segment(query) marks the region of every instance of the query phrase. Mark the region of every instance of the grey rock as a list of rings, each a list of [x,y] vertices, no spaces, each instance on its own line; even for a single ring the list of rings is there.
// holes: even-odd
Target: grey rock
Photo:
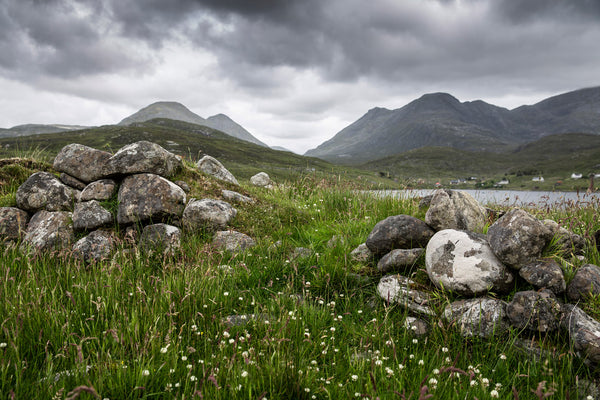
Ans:
[[[556,295],[562,294],[566,289],[566,284],[563,271],[559,264],[555,261],[551,259],[542,259],[544,260],[535,261],[524,266],[519,271],[519,275],[526,281],[538,289],[546,288]]]
[[[183,162],[182,158],[168,151],[157,144],[146,141],[141,141],[124,146],[105,162],[103,171],[105,177],[134,174],[153,174],[162,176],[168,178],[174,175],[177,171],[183,167]]]
[[[425,250],[422,248],[416,248],[414,249],[395,249],[391,251],[379,260],[377,267],[379,271],[384,273],[406,268],[414,265],[420,257],[424,254]]]
[[[472,337],[476,336],[486,338],[501,334],[507,330],[509,326],[508,320],[506,314],[506,309],[507,305],[504,301],[496,299],[483,297],[474,299],[457,301],[448,305],[444,310],[443,316],[446,321],[456,326],[464,337]]]
[[[0,241],[15,240],[20,240],[26,232],[29,215],[26,211],[13,207],[0,207]]]
[[[222,230],[226,228],[228,224],[237,214],[237,210],[228,203],[220,200],[210,199],[203,199],[199,200],[193,199],[187,205],[183,213],[183,225],[186,230],[195,231],[206,229],[213,230]]]
[[[220,231],[216,232],[213,238],[213,245],[219,248],[223,249],[232,253],[242,252],[256,245],[255,241],[250,237],[243,233],[231,230],[226,231]]]
[[[206,155],[199,160],[196,165],[199,170],[218,179],[231,183],[235,185],[239,185],[237,180],[218,160],[213,157]]]
[[[111,155],[110,153],[79,144],[70,144],[62,148],[55,158],[53,165],[54,169],[60,172],[63,172],[83,182],[88,183],[104,177],[103,170]]]
[[[591,264],[586,264],[579,267],[576,272],[567,289],[567,295],[569,299],[574,302],[584,299],[592,295],[596,295],[600,294],[600,269],[598,266]]]
[[[70,187],[79,190],[83,190],[87,184],[72,176],[65,173],[61,173],[59,177],[59,180],[66,185]]]
[[[554,239],[555,246],[565,255],[575,254],[576,255],[583,255],[586,244],[586,240],[581,236],[572,232],[561,226],[557,222],[547,219],[542,221],[552,232]]]
[[[369,249],[365,243],[362,243],[353,250],[352,250],[350,254],[351,258],[353,261],[362,262],[367,262],[371,261],[374,257],[374,255]]]
[[[85,202],[77,203],[73,212],[73,228],[76,230],[94,230],[100,227],[109,225],[113,223],[113,217],[111,213],[103,207],[100,204],[97,200],[93,200]]]
[[[172,254],[173,252],[181,247],[181,233],[180,229],[174,226],[162,223],[145,226],[142,232],[139,245],[141,250],[148,252],[157,250],[165,254]]]
[[[600,363],[600,323],[591,317],[578,307],[571,304],[564,304],[562,308],[562,317],[560,322],[561,328],[568,332],[569,337],[574,349],[579,357],[587,359],[596,364]]]
[[[123,181],[119,189],[118,196],[119,206],[117,216],[119,224],[125,225],[142,221],[151,220],[155,222],[162,221],[177,220],[182,214],[185,206],[186,196],[184,192],[181,188],[170,181],[158,175],[152,174],[137,174],[126,177]]]
[[[22,245],[25,248],[30,247],[39,252],[55,250],[61,250],[70,247],[74,239],[74,234],[71,221],[72,219],[72,213],[63,211],[58,211],[52,212],[43,210],[37,212],[30,220]]]
[[[435,316],[434,312],[428,305],[433,301],[428,293],[414,289],[416,283],[408,278],[401,275],[387,275],[382,277],[377,287],[377,293],[382,299],[389,303],[396,303],[409,310],[415,313],[427,316]]]
[[[264,172],[259,172],[261,173],[256,174],[250,178],[250,183],[255,186],[266,188],[268,189],[273,188],[273,183],[270,178],[268,174]]]
[[[186,194],[190,192],[191,189],[188,183],[184,181],[179,180],[174,182],[174,183],[180,187]]]
[[[377,223],[369,235],[366,241],[367,247],[377,256],[381,256],[388,253],[392,250],[398,248],[403,248],[407,249],[420,247],[424,247],[435,232],[424,222],[414,217],[407,215],[391,216]]]
[[[85,187],[82,191],[80,197],[80,201],[84,202],[92,200],[97,200],[101,201],[110,199],[116,191],[117,185],[115,181],[111,179],[103,179],[96,181],[92,182]]]
[[[483,235],[470,232],[448,229],[437,232],[427,244],[425,262],[427,272],[430,279],[437,287],[464,295],[478,295],[483,294],[490,290],[502,293],[510,290],[513,285],[514,278],[511,272],[497,259]]]
[[[425,217],[425,222],[436,231],[447,229],[467,230],[477,232],[482,232],[487,220],[487,210],[477,202],[470,194],[460,191],[438,189],[434,193]]]
[[[405,329],[412,333],[416,336],[424,336],[428,334],[429,330],[429,326],[427,322],[421,319],[415,317],[407,316],[403,324]]]
[[[95,230],[85,237],[77,241],[73,246],[73,250],[74,254],[89,263],[93,262],[97,262],[108,259],[115,246],[115,240],[114,235],[112,232],[101,230]]]
[[[500,260],[508,266],[517,270],[540,257],[543,250],[552,237],[552,231],[540,221],[521,209],[513,209],[495,222],[489,229],[487,234],[490,245],[493,251]]]
[[[312,256],[314,252],[311,249],[303,247],[295,247],[290,257],[292,259],[303,259],[308,258]]]
[[[17,206],[25,211],[34,212],[41,210],[52,211],[58,211],[71,210],[74,202],[74,193],[72,189],[64,184],[52,174],[45,172],[36,172],[29,177],[17,190],[16,195]]]
[[[527,329],[531,331],[544,332],[550,332],[556,330],[559,326],[561,311],[561,305],[555,295],[550,290],[542,290],[540,291],[524,291],[515,293],[514,297],[507,307],[507,314],[511,322],[511,325],[519,329]]]
[[[247,196],[241,194],[237,192],[229,190],[222,190],[222,195],[225,200],[228,201],[239,203],[253,203],[254,201],[253,199]]]
[[[433,198],[433,194],[425,196],[424,196],[420,198],[419,203],[419,209],[422,209],[427,208],[430,206],[432,198]]]

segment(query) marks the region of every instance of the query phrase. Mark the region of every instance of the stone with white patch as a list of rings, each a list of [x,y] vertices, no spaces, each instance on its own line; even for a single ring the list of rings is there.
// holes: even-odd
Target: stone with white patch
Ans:
[[[491,290],[502,293],[509,291],[513,285],[514,278],[510,271],[496,258],[484,236],[470,232],[447,229],[436,233],[428,243],[425,256],[426,269],[430,279],[437,287],[464,295],[470,296],[483,294]]]

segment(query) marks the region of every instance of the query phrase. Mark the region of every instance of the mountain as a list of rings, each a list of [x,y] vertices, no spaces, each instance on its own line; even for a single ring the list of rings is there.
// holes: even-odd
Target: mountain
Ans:
[[[0,137],[11,137],[33,135],[37,134],[52,133],[62,132],[82,129],[89,128],[85,126],[73,125],[66,125],[56,124],[52,125],[34,124],[26,124],[24,125],[20,125],[7,129],[0,129]]]
[[[446,92],[427,94],[399,109],[391,110],[380,108],[371,109],[364,116],[338,133],[331,139],[304,154],[340,163],[356,163],[370,161],[424,147],[447,147],[468,151],[504,152],[549,135],[574,132],[600,134],[600,87],[574,91],[547,99],[531,106],[524,106],[511,110],[493,105],[480,100],[469,102],[461,102]]]
[[[256,138],[241,126],[224,114],[218,114],[205,119],[189,110],[187,107],[177,102],[171,102],[161,101],[149,105],[143,108],[119,122],[118,125],[129,125],[133,123],[138,123],[156,119],[164,119],[177,120],[199,125],[207,126],[211,128],[216,129],[236,138],[260,145],[267,148],[268,146]]]

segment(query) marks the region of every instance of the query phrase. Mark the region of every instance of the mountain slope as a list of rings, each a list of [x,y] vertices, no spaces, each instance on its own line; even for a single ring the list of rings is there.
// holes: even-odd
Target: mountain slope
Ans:
[[[370,161],[415,149],[432,146],[448,147],[469,151],[503,152],[552,134],[575,132],[600,134],[600,87],[580,90],[549,98],[532,106],[523,106],[513,110],[495,106],[481,101],[461,102],[447,93],[427,94],[399,109],[393,110],[374,108],[358,120],[341,131],[331,139],[304,154],[336,162],[353,163]]]
[[[133,123],[139,123],[161,118],[165,119],[176,120],[209,127],[224,132],[233,137],[266,147],[268,146],[256,138],[241,126],[224,114],[218,114],[205,119],[189,110],[187,107],[177,102],[159,101],[143,108],[119,122],[118,125],[129,125]]]
[[[70,131],[87,128],[86,126],[72,125],[52,124],[54,125],[34,124],[27,124],[23,125],[19,125],[8,129],[0,129],[0,137],[9,137],[24,136],[36,134],[50,133]]]

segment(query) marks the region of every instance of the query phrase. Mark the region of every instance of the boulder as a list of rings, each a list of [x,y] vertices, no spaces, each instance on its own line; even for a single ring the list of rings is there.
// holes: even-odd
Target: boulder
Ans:
[[[59,177],[59,180],[66,185],[70,187],[78,190],[82,190],[85,188],[86,184],[78,179],[69,175],[65,173],[61,173]]]
[[[97,200],[101,201],[110,199],[116,191],[117,185],[115,181],[111,179],[104,179],[92,182],[85,187],[82,191],[79,200],[82,202],[93,200]]]
[[[29,177],[17,190],[16,195],[17,206],[25,211],[34,212],[41,210],[52,211],[58,211],[71,210],[74,202],[74,193],[72,189],[61,182],[57,177],[50,173],[46,172],[36,172]]]
[[[29,215],[27,212],[15,207],[0,207],[0,241],[13,240],[20,240],[26,232]]]
[[[199,200],[193,199],[187,205],[183,213],[183,225],[186,230],[193,231],[205,229],[214,230],[222,230],[226,228],[228,224],[237,214],[237,210],[228,203],[221,200],[209,199],[203,199]]]
[[[567,289],[567,295],[569,299],[574,302],[584,299],[592,295],[596,295],[600,294],[600,269],[598,266],[591,264],[586,264],[579,267],[576,272]]]
[[[428,324],[425,320],[409,316],[405,320],[403,325],[405,329],[412,333],[416,336],[424,336],[428,334],[429,328]]]
[[[237,185],[239,184],[235,177],[216,159],[210,156],[206,155],[198,161],[196,165],[199,170],[218,179]]]
[[[415,313],[427,316],[435,316],[434,312],[429,306],[432,299],[428,293],[414,289],[418,285],[408,278],[401,275],[387,275],[382,277],[377,287],[377,293],[382,299],[389,303],[396,303],[409,310]]]
[[[523,266],[534,261],[541,256],[543,250],[547,244],[552,238],[552,231],[542,222],[521,209],[513,209],[495,222],[489,229],[487,234],[489,243],[493,251],[496,255],[503,263],[512,268],[518,270]]]
[[[373,253],[371,252],[365,243],[362,243],[353,250],[352,250],[350,254],[351,258],[353,261],[362,262],[367,262],[373,259],[374,257]]]
[[[110,153],[79,144],[69,144],[61,149],[54,160],[53,166],[55,170],[65,173],[83,182],[88,183],[102,178],[104,173],[103,171],[104,167],[111,156]]]
[[[22,244],[25,248],[30,247],[37,251],[44,251],[61,250],[70,247],[74,239],[74,234],[72,226],[72,213],[63,211],[55,211],[53,212],[43,210],[39,211],[31,218]]]
[[[96,230],[76,242],[73,247],[73,251],[75,255],[81,258],[86,262],[90,263],[108,259],[115,245],[115,240],[112,232],[101,230]]]
[[[519,329],[527,329],[531,331],[544,332],[548,332],[556,330],[559,326],[561,311],[561,305],[553,293],[548,290],[542,290],[540,291],[524,291],[515,293],[514,297],[507,307],[507,315],[511,321],[511,325]]]
[[[476,233],[448,229],[437,232],[427,244],[425,261],[426,269],[430,279],[437,287],[467,296],[484,294],[490,290],[503,293],[508,292],[513,286],[514,276],[494,255],[484,236]]]
[[[155,250],[161,251],[162,253],[171,254],[177,249],[181,248],[181,233],[180,229],[174,226],[162,223],[145,226],[142,232],[139,245],[141,249],[147,252]]]
[[[391,216],[377,223],[366,240],[366,244],[370,251],[377,256],[381,256],[388,253],[392,250],[397,248],[412,249],[410,248],[424,247],[435,232],[424,222],[414,217],[407,215]]]
[[[255,246],[255,241],[249,236],[243,233],[231,230],[226,231],[219,231],[215,233],[213,240],[213,245],[218,248],[234,253],[242,252],[249,248]]]
[[[381,258],[377,264],[377,268],[379,271],[384,273],[413,266],[424,253],[424,248],[416,248],[414,249],[394,249]]]
[[[177,171],[183,167],[183,162],[182,158],[168,151],[157,144],[146,141],[141,141],[124,146],[105,162],[103,172],[105,177],[135,174],[153,174],[168,178],[174,175]]]
[[[250,183],[255,186],[261,187],[269,189],[273,188],[273,183],[270,178],[268,174],[264,172],[259,172],[261,173],[256,174],[250,178]]]
[[[93,200],[89,201],[76,203],[73,213],[73,228],[76,230],[94,230],[100,227],[109,225],[113,223],[113,217],[111,213],[103,207],[100,204],[97,200]]]
[[[596,364],[600,363],[600,323],[591,317],[578,307],[571,304],[564,304],[562,308],[562,317],[560,322],[561,328],[568,332],[569,337],[575,351],[582,358],[587,359]]]
[[[573,254],[578,255],[583,255],[587,241],[581,236],[572,232],[561,226],[557,222],[547,219],[542,221],[552,232],[555,246],[565,255]]]
[[[486,338],[501,334],[507,330],[509,326],[508,320],[506,316],[506,303],[501,300],[483,297],[467,300],[462,300],[454,302],[445,307],[443,315],[444,319],[458,328],[464,337],[472,337],[476,336]]]
[[[119,189],[118,196],[119,205],[117,216],[118,223],[125,225],[138,222],[151,220],[155,222],[174,220],[178,220],[181,216],[185,207],[186,197],[184,192],[181,188],[170,181],[158,175],[154,174],[145,173],[128,176],[124,179]]]
[[[469,194],[465,192],[441,189],[437,189],[434,193],[425,217],[425,222],[436,231],[447,229],[465,230],[477,232],[482,232],[487,220],[487,210],[482,206]]]
[[[247,196],[245,196],[237,192],[228,190],[222,190],[222,195],[225,200],[228,201],[239,203],[253,203],[254,201],[253,199]]]
[[[556,295],[562,294],[566,289],[566,284],[563,271],[559,264],[555,261],[551,259],[542,259],[544,260],[535,261],[524,266],[519,271],[519,275],[526,281],[538,289],[548,289]]]

